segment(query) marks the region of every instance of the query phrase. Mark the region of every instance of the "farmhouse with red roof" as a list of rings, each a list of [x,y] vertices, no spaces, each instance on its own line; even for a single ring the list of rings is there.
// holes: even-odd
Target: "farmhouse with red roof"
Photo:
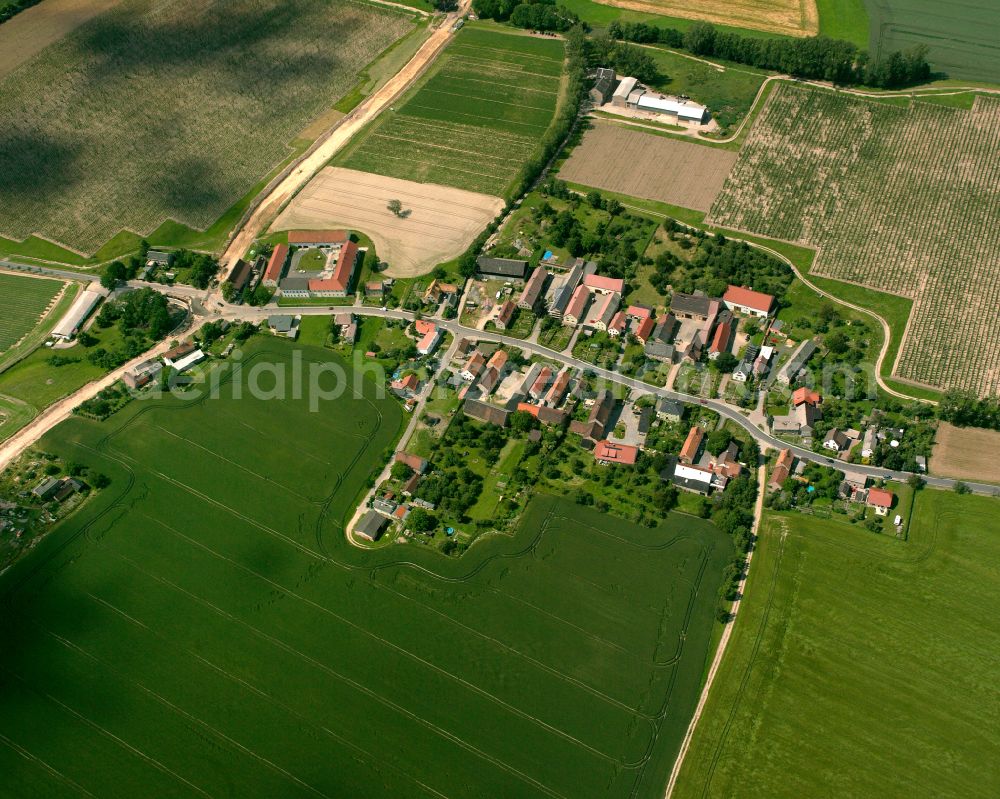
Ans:
[[[602,440],[595,445],[594,452],[595,460],[601,465],[616,464],[631,466],[635,464],[639,451],[637,447],[615,443],[608,440]]]
[[[751,290],[747,288],[730,285],[722,298],[727,308],[734,311],[764,318],[769,315],[774,305],[774,297],[768,294]]]

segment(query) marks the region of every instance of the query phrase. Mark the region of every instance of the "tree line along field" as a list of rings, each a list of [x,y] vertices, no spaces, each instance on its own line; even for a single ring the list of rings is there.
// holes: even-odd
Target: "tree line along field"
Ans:
[[[771,94],[707,219],[714,224],[819,248],[813,272],[914,299],[913,311],[895,368],[897,377],[939,388],[961,388],[989,394],[1000,389],[1000,211],[1000,100],[980,95],[970,110],[917,102],[903,106],[784,84]]]
[[[1000,83],[1000,4],[995,0],[972,0],[968,2],[948,4],[946,11],[935,0],[864,0],[871,20],[869,50],[875,58],[889,52],[921,44],[929,46],[929,59],[934,69],[954,78]]]
[[[536,38],[466,25],[430,71],[430,75],[393,110],[385,113],[333,161],[336,165],[419,182],[436,183],[494,196],[503,196],[551,123],[558,101],[565,49],[560,40]]]
[[[57,280],[29,277],[0,272],[0,297],[2,297],[2,313],[0,313],[0,355],[18,342],[32,330],[63,288],[63,283]]]
[[[891,797],[924,796],[989,797],[996,795],[1000,746],[996,734],[1000,704],[995,653],[1000,645],[1000,632],[989,609],[1000,600],[1000,522],[996,499],[926,489],[916,494],[906,541],[871,533],[859,526],[797,514],[766,513],[738,621],[682,769],[675,796],[870,796]]]
[[[639,528],[559,499],[536,497],[513,536],[498,536],[453,559],[413,544],[366,551],[347,544],[343,528],[371,473],[381,468],[404,423],[398,402],[374,397],[374,382],[367,380],[310,414],[307,400],[235,399],[227,382],[218,400],[138,400],[104,424],[73,417],[39,445],[112,477],[111,485],[0,578],[5,611],[0,622],[0,759],[6,791],[51,797],[84,793],[161,796],[419,796],[659,797],[697,697],[722,573],[733,552],[731,541],[707,521],[676,514],[657,529]],[[242,386],[260,362],[291,370],[293,345],[256,339],[244,347]],[[329,352],[301,346],[304,367],[332,360]]]
[[[193,0],[127,0],[89,21],[0,80],[0,208],[0,234],[19,241],[33,233],[89,254],[124,229],[147,235],[168,218],[201,231],[209,226],[267,173],[289,156],[296,134],[352,87],[360,70],[413,26],[412,16],[387,7],[337,0],[252,0],[207,4]]]

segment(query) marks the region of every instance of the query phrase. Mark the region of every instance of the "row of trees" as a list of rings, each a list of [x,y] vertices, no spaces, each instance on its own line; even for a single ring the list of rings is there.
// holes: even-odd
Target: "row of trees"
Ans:
[[[577,15],[563,6],[556,4],[556,0],[474,0],[473,9],[479,18],[490,19],[502,22],[508,22],[514,26],[532,30],[565,32],[580,22]]]
[[[12,0],[0,5],[0,23],[2,23],[24,10],[38,4],[41,0]]]
[[[923,45],[889,53],[886,57],[873,61],[853,43],[824,36],[789,39],[768,39],[721,31],[709,23],[697,22],[685,31],[639,22],[634,23],[615,21],[608,28],[609,35],[615,39],[641,43],[658,43],[687,50],[693,53],[789,74],[799,78],[825,80],[840,84],[862,84],[882,88],[898,88],[925,82],[930,78],[931,70],[927,58],[928,48]]]
[[[938,406],[938,418],[958,426],[969,426],[1000,430],[1000,397],[994,396],[981,398],[970,392],[959,391],[955,390],[947,392]]]

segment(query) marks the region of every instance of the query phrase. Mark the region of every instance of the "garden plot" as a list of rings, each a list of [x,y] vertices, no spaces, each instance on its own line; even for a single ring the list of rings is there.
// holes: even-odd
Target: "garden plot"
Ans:
[[[559,172],[564,180],[636,197],[660,201],[687,208],[708,211],[737,158],[736,153],[630,129],[611,123],[596,121]]]
[[[971,110],[921,103],[903,107],[846,95],[784,84],[775,90],[757,122],[707,220],[711,223],[819,248],[814,273],[914,299],[913,311],[894,371],[897,377],[938,388],[961,388],[989,394],[1000,389],[1000,198],[1000,100],[979,96]]]
[[[294,153],[292,145],[299,132],[353,87],[362,68],[414,26],[410,15],[384,6],[338,0],[238,0],[228,3],[205,3],[198,0],[124,0],[47,48],[0,81],[0,236],[21,240],[34,233],[81,252],[91,253],[124,229],[148,235],[169,219],[200,230],[209,227],[268,173]]]
[[[455,258],[464,251],[475,237],[502,209],[504,203],[498,198],[449,187],[403,180],[336,167],[325,167],[281,214],[272,226],[272,230],[333,228],[342,227],[361,231],[370,237],[380,258],[389,263],[388,276],[407,277],[426,273],[436,265]],[[404,208],[399,217],[388,210],[387,205],[391,199],[399,199]]]
[[[467,26],[437,62],[430,75],[393,110],[383,113],[373,126],[336,159],[337,165],[403,179],[439,184],[502,197],[538,146],[539,141],[550,125],[557,103],[564,54],[562,42]]]

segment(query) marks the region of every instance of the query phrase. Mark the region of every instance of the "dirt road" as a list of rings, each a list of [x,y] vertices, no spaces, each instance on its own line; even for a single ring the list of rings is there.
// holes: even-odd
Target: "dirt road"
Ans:
[[[458,10],[448,15],[403,68],[379,89],[364,100],[321,138],[302,159],[259,203],[254,211],[234,236],[220,262],[227,271],[243,254],[291,198],[339,151],[366,125],[381,113],[415,81],[437,57],[453,35],[452,26],[468,8],[472,0],[462,0]]]

